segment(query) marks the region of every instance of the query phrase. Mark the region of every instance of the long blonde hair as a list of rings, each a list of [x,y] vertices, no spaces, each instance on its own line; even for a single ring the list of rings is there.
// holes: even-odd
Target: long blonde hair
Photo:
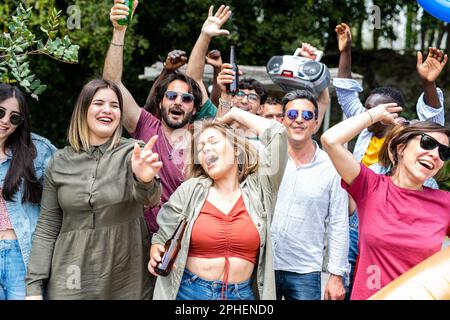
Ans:
[[[94,79],[87,83],[83,88],[78,98],[72,115],[68,133],[68,140],[70,145],[76,152],[80,152],[81,150],[88,151],[90,150],[89,137],[89,130],[87,122],[87,115],[89,107],[96,93],[102,89],[110,89],[114,91],[118,98],[121,115],[123,110],[123,99],[119,87],[112,81],[101,79]],[[122,135],[123,128],[121,120],[113,135],[112,142],[109,148],[112,149],[118,144]]]
[[[222,123],[212,120],[195,121],[194,127],[194,131],[191,138],[191,146],[187,164],[185,168],[185,175],[186,179],[197,177],[209,177],[201,165],[198,156],[197,143],[201,134],[207,129],[214,129],[220,132],[227,141],[231,143],[235,150],[237,155],[236,160],[238,167],[238,179],[240,183],[247,178],[247,176],[257,171],[259,166],[258,153],[256,149],[247,138],[246,139],[240,135],[231,127]]]

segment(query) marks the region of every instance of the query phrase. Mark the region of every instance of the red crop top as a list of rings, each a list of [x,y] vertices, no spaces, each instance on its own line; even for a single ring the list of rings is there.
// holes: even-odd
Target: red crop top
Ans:
[[[228,215],[226,215],[206,200],[198,217],[193,226],[191,237],[189,252],[189,257],[210,258],[216,258],[225,257],[225,262],[224,283],[228,285],[229,262],[228,257],[235,257],[240,258],[256,264],[258,257],[260,242],[259,234],[245,207],[242,196],[241,196]]]

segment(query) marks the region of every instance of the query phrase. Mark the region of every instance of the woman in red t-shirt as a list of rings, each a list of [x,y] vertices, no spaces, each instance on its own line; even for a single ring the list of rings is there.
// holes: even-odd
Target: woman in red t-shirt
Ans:
[[[395,127],[386,139],[379,156],[389,160],[390,172],[386,175],[377,174],[361,165],[343,145],[349,141],[365,128],[379,121],[395,124],[398,114],[402,109],[395,104],[383,104],[342,122],[325,132],[321,139],[324,149],[329,155],[334,165],[342,178],[342,185],[356,201],[360,220],[359,229],[359,253],[351,299],[366,299],[396,278],[440,250],[445,236],[448,232],[450,223],[450,193],[442,190],[434,190],[423,186],[424,182],[435,175],[450,158],[449,140],[450,129],[432,122],[417,122],[411,125]]]

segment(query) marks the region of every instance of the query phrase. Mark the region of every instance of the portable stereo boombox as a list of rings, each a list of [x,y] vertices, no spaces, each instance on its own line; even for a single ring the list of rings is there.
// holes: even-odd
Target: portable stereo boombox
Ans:
[[[299,49],[297,49],[294,55],[274,56],[271,58],[267,64],[267,72],[273,82],[282,88],[285,92],[297,89],[309,89],[316,97],[329,85],[330,79],[330,73],[325,64],[319,62],[323,54],[320,50],[315,61],[308,58],[297,56]]]

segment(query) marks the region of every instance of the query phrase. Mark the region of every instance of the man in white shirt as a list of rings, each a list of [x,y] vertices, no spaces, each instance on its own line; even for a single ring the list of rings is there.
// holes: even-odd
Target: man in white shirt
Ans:
[[[327,155],[312,138],[318,126],[318,110],[317,101],[308,90],[295,90],[290,92],[283,98],[284,123],[288,133],[288,146],[289,158],[279,192],[271,230],[273,239],[274,261],[278,299],[295,300],[321,300],[321,275],[324,252],[325,230],[325,221],[328,220],[328,248],[329,260],[326,269],[331,274],[325,289],[325,299],[344,299],[345,293],[342,278],[347,271],[348,239],[348,194],[340,187],[340,178]]]

